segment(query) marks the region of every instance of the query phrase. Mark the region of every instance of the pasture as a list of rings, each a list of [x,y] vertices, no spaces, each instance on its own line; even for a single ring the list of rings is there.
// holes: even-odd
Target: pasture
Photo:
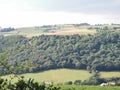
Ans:
[[[88,86],[82,85],[84,86],[80,85],[64,85],[60,86],[61,88],[61,90],[120,90],[120,87],[118,86],[113,87],[111,86],[106,87],[96,86]]]
[[[96,30],[92,30],[84,29],[78,29],[72,28],[74,29],[69,28],[71,29],[63,30],[52,30],[51,32],[43,33],[46,35],[73,35],[78,34],[83,35],[92,34],[92,35],[96,33]]]
[[[52,30],[43,29],[39,27],[40,28],[36,27],[26,27],[24,28],[17,28],[14,30],[9,32],[1,33],[0,34],[5,36],[14,35],[22,35],[28,37],[38,36],[43,35],[73,35],[77,34],[84,35],[91,34],[92,35],[96,33],[97,31],[93,29],[94,30],[89,30],[86,28],[81,28],[71,27],[67,28],[69,27],[65,27],[58,29],[50,29]]]
[[[116,72],[118,71],[114,72],[101,72],[100,74],[102,78],[109,78],[116,77],[120,77],[120,72]]]
[[[45,81],[51,81],[55,83],[63,83],[69,81],[81,80],[85,80],[92,76],[93,75],[88,72],[89,71],[81,70],[77,70],[63,69],[58,69],[56,70],[51,70],[38,73],[30,73],[20,75],[23,76],[26,78],[32,78],[36,81],[38,82]],[[7,76],[2,76],[2,78],[4,78],[11,79],[9,78],[14,76],[13,75],[5,75]],[[13,80],[16,81],[16,79]]]
[[[91,77],[93,74],[91,74],[87,71],[85,70],[81,70],[67,69],[58,69],[54,70],[50,70],[37,73],[28,73],[20,75],[20,76],[24,76],[26,78],[32,78],[36,81],[38,82],[45,81],[51,81],[55,83],[55,84],[60,83],[64,83],[68,81],[82,80],[82,81],[87,79]],[[100,77],[105,78],[120,77],[120,72],[100,72]],[[13,75],[5,75],[7,76],[2,76],[2,78],[4,78],[11,79],[9,78],[14,76]],[[14,81],[18,80],[16,79],[16,78],[12,80]]]

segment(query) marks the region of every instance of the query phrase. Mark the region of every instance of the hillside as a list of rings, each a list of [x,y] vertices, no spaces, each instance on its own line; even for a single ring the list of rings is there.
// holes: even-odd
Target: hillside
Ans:
[[[120,31],[118,30],[106,30],[102,31],[97,31],[99,32],[93,35],[42,35],[38,37],[27,38],[22,36],[6,36],[8,37],[1,36],[0,39],[0,51],[1,55],[4,51],[6,59],[5,58],[4,62],[6,65],[7,63],[11,70],[15,70],[16,73],[22,73],[35,72],[47,70],[51,69],[64,68],[82,69],[86,69],[90,72],[98,70],[99,71],[119,71],[120,69],[120,55],[119,57],[120,51]],[[9,73],[2,65],[0,68],[0,73],[3,74]]]
[[[22,35],[26,37],[30,37],[44,35],[71,35],[78,34],[82,35],[87,34],[94,34],[96,33],[96,29],[93,28],[92,30],[87,29],[91,26],[79,26],[78,24],[78,26],[75,24],[76,25],[72,24],[74,25],[70,24],[66,25],[62,24],[64,25],[49,25],[41,26],[29,27],[15,28],[17,29],[8,28],[4,28],[0,30],[0,34],[5,36],[18,35]]]
[[[118,24],[110,24],[112,25],[106,24],[101,24],[91,25],[86,23],[83,23],[79,24],[65,24],[49,25],[37,26],[29,27],[13,28],[10,27],[6,28],[0,28],[0,35],[8,36],[15,35],[20,35],[31,38],[31,37],[35,36],[46,35],[73,35],[77,34],[81,35],[85,35],[92,34],[90,35],[96,34],[98,30],[120,30],[120,25]]]

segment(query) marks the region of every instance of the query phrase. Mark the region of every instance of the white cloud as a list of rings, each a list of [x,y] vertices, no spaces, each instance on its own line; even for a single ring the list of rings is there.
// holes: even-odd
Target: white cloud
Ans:
[[[51,0],[52,2],[49,0],[0,0],[0,26],[4,27],[8,27],[10,26],[14,27],[33,26],[41,25],[46,24],[54,24],[79,23],[85,22],[93,24],[98,23],[120,23],[119,10],[120,0],[102,0],[98,2],[95,0],[91,0],[91,4],[89,0],[72,0],[68,3],[69,0],[65,1],[66,0],[59,1],[61,0],[55,1],[57,0]],[[118,12],[118,14],[114,14],[114,10],[116,12]],[[110,12],[111,14],[107,13]],[[102,2],[104,1],[105,3]],[[60,3],[61,5],[59,5]],[[60,6],[62,5],[62,7]],[[66,6],[67,5],[69,6]],[[61,11],[63,12],[60,12]]]

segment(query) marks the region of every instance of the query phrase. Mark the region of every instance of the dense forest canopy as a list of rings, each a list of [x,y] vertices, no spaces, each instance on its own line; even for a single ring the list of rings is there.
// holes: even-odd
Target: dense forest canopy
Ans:
[[[107,30],[109,31],[99,31],[94,35],[42,35],[38,37],[27,38],[22,36],[11,36],[3,37],[5,36],[0,36],[0,53],[2,56],[3,52],[7,53],[5,54],[7,59],[4,60],[4,63],[10,66],[11,69],[15,69],[17,73],[36,72],[51,69],[64,68],[81,69],[85,69],[91,71],[96,71],[94,70],[103,71],[119,71],[120,69],[120,32],[118,31],[111,31]],[[0,74],[5,74],[10,73],[10,72],[6,70],[2,65],[0,68]]]

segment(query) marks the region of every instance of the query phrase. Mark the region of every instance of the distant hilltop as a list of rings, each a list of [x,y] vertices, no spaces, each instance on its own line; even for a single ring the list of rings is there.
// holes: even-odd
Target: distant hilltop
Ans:
[[[63,24],[47,25],[37,26],[29,27],[13,28],[12,27],[4,28],[0,28],[0,35],[8,36],[11,35],[22,35],[28,37],[36,36],[45,35],[69,35],[80,34],[84,35],[82,34],[95,34],[96,32],[96,30],[120,30],[120,24],[113,24],[115,23],[109,24],[98,24],[92,25],[88,23],[81,23],[79,24]]]

